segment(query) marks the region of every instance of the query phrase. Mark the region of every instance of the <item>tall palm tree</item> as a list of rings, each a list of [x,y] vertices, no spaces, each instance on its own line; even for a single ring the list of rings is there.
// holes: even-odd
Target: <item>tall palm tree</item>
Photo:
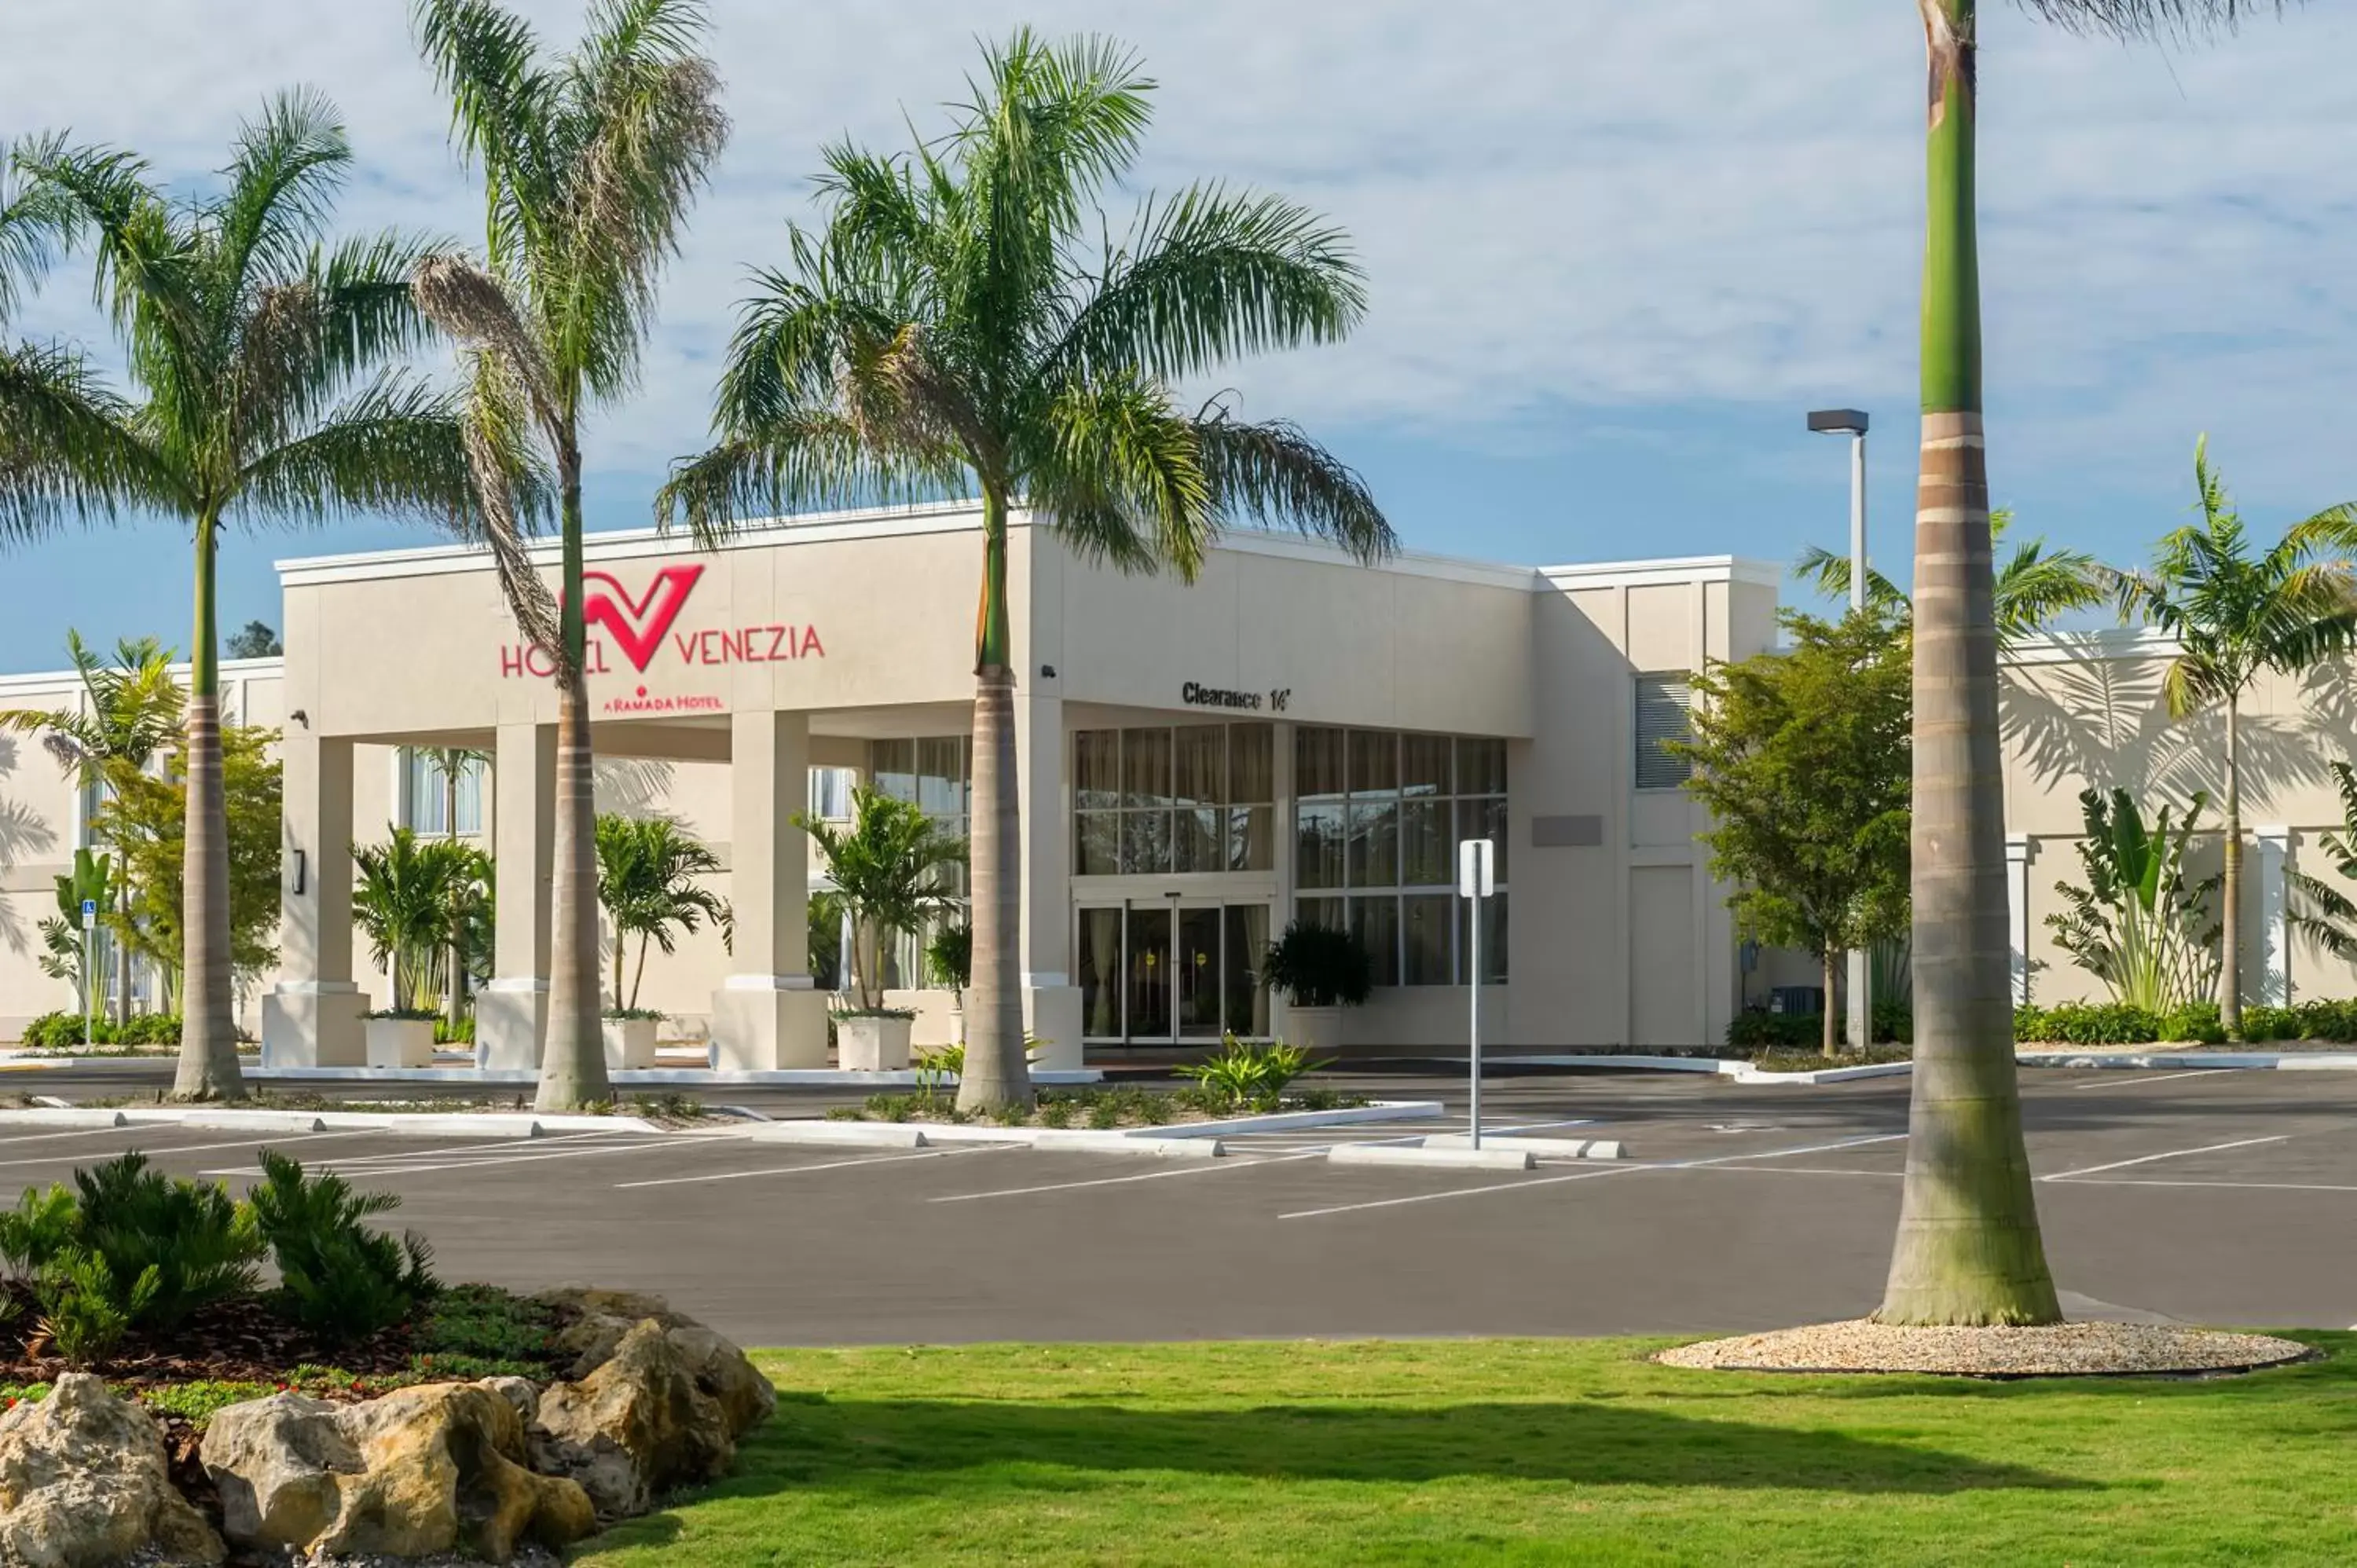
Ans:
[[[185,693],[171,668],[172,653],[153,638],[118,639],[113,664],[107,663],[70,628],[68,634],[69,655],[81,688],[81,706],[74,710],[0,710],[0,731],[38,734],[45,746],[83,790],[113,791],[125,775],[142,775],[178,744],[184,727]],[[126,875],[113,879],[117,930],[111,933],[116,972],[113,1016],[118,1026],[127,1019],[130,1008],[132,946],[128,939],[134,890]]]
[[[1191,579],[1223,523],[1239,513],[1275,519],[1337,541],[1363,560],[1393,549],[1393,532],[1358,476],[1288,423],[1246,424],[1220,403],[1184,407],[1172,384],[1242,354],[1341,338],[1363,314],[1362,281],[1341,233],[1293,202],[1201,185],[1143,205],[1125,239],[1100,242],[1099,192],[1130,167],[1148,123],[1152,86],[1134,56],[1103,39],[1047,44],[1026,31],[985,51],[983,76],[946,136],[890,156],[840,145],[825,154],[823,226],[791,231],[789,266],[760,274],[722,378],[714,449],[676,467],[657,510],[711,542],[747,518],[793,508],[980,490],[984,552],[976,632],[973,837],[974,969],[962,1106],[1029,1102],[1017,962],[1019,876],[1007,566],[1009,510],[1022,504],[1081,555],[1131,572],[1167,567]]]
[[[633,387],[662,271],[673,254],[689,207],[726,139],[714,66],[695,52],[705,28],[699,0],[593,0],[587,35],[572,52],[544,63],[532,28],[489,0],[417,0],[412,16],[421,49],[452,103],[454,140],[486,179],[488,265],[452,253],[429,257],[414,271],[420,306],[465,347],[470,371],[474,453],[489,507],[482,532],[520,628],[552,657],[559,695],[550,1006],[537,1104],[545,1111],[575,1108],[608,1096],[599,1008],[592,746],[585,666],[581,419],[594,406],[615,403]],[[557,480],[562,562],[558,594],[550,596],[522,539],[533,510],[512,489],[531,463],[553,467]]]
[[[2296,675],[2357,645],[2357,576],[2346,558],[2320,559],[2324,553],[2357,550],[2357,502],[2337,506],[2291,526],[2276,543],[2257,554],[2218,474],[2206,460],[2206,436],[2196,446],[2195,470],[2201,521],[2172,532],[2160,542],[2152,568],[2122,576],[2117,593],[2123,620],[2140,618],[2176,638],[2180,649],[2163,678],[2164,697],[2173,720],[2221,703],[2224,706],[2223,870],[2220,993],[2221,1022],[2229,1038],[2241,1039],[2240,937],[2243,851],[2239,785],[2240,697],[2263,671]]]
[[[473,505],[462,429],[447,400],[398,366],[426,337],[405,283],[421,246],[393,231],[328,242],[325,222],[352,156],[334,106],[313,93],[278,95],[238,132],[221,189],[198,197],[168,194],[129,152],[46,144],[19,156],[20,170],[62,209],[69,228],[96,251],[96,289],[122,341],[137,403],[70,387],[0,389],[0,431],[38,425],[48,436],[46,460],[0,437],[0,461],[59,474],[48,521],[133,510],[178,520],[193,539],[195,587],[188,702],[182,1042],[175,1093],[203,1098],[243,1095],[235,1050],[219,694],[216,576],[221,531],[233,521],[322,522],[360,511],[404,511],[434,520],[462,519]]]
[[[668,818],[634,818],[608,812],[598,816],[596,826],[599,902],[615,927],[611,1006],[618,1011],[636,1007],[651,943],[669,955],[676,951],[676,933],[694,933],[708,918],[728,943],[733,935],[733,912],[728,903],[702,880],[725,869],[716,854]],[[639,941],[636,967],[626,993],[624,977],[629,938]]]
[[[1915,1062],[1902,1208],[1879,1319],[1897,1324],[1969,1325],[2054,1322],[2061,1313],[2042,1243],[2022,1132],[2011,1026],[1996,623],[1983,410],[1976,223],[1977,0],[1917,0],[1927,44],[1927,230],[1921,317],[1922,420],[1915,538],[1912,886]],[[2019,0],[2033,15],[2068,27],[2124,37],[2233,22],[2265,0]]]
[[[2085,552],[2064,548],[2050,550],[2041,537],[2018,542],[1994,574],[1993,601],[1997,649],[2001,654],[2043,630],[2065,612],[2106,603],[2112,596],[2110,571]],[[1831,598],[1847,598],[1852,567],[1848,554],[1813,545],[1804,550],[1792,567],[1793,575]],[[1871,608],[1902,618],[1912,614],[1907,593],[1885,575],[1868,566],[1867,597]],[[1997,508],[1990,515],[1992,554],[2002,545],[2012,519],[2010,511]]]

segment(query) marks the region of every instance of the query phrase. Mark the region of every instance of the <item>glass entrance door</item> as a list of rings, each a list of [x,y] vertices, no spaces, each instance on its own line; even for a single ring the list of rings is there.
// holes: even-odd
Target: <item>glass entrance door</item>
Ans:
[[[1083,907],[1077,911],[1075,970],[1082,993],[1085,1039],[1103,1045],[1161,1046],[1216,1043],[1224,1032],[1259,1038],[1268,1035],[1268,1002],[1258,973],[1268,939],[1269,909],[1267,904],[1138,904]]]

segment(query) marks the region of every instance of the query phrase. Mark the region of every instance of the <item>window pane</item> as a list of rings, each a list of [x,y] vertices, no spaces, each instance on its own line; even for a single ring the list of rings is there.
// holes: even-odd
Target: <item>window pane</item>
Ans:
[[[1127,807],[1169,805],[1171,795],[1171,731],[1166,728],[1135,728],[1123,731],[1123,804]]]
[[[1502,887],[1509,879],[1509,854],[1507,803],[1503,799],[1463,800],[1457,802],[1457,838],[1460,840],[1488,838],[1493,843],[1494,879]],[[1454,862],[1452,858],[1449,872],[1442,880],[1454,884]]]
[[[1504,983],[1508,977],[1507,897],[1502,890],[1491,897],[1479,901],[1483,912],[1480,961],[1483,984]],[[1469,973],[1470,955],[1469,937],[1471,911],[1477,900],[1459,899],[1458,929],[1460,983],[1465,983],[1464,975]]]
[[[1399,885],[1399,844],[1396,806],[1391,803],[1361,804],[1354,799],[1349,808],[1350,851],[1349,855],[1350,885],[1354,887],[1392,887]]]
[[[1223,998],[1221,964],[1223,922],[1220,907],[1182,908],[1178,913],[1175,982],[1178,992],[1178,1031],[1181,1038],[1217,1039],[1221,1032]]]
[[[1172,934],[1171,911],[1168,908],[1133,908],[1127,911],[1127,942],[1125,955],[1128,1036],[1133,1039],[1169,1039],[1171,1036],[1171,979],[1169,972]]]
[[[1405,952],[1403,983],[1410,985],[1445,985],[1452,983],[1451,950],[1454,895],[1412,895],[1402,899]]]
[[[1297,730],[1296,793],[1302,800],[1338,799],[1345,792],[1345,756],[1348,733],[1342,730],[1305,726]]]
[[[1345,918],[1345,900],[1338,897],[1296,897],[1296,918],[1304,924],[1325,929],[1342,929]]]
[[[1273,727],[1265,724],[1243,724],[1228,726],[1229,781],[1228,802],[1235,804],[1265,804],[1275,802],[1273,767]]]
[[[1092,811],[1078,813],[1075,875],[1114,875],[1119,871],[1121,821],[1120,813],[1108,811]]]
[[[1079,911],[1076,970],[1083,1004],[1083,1036],[1090,1038],[1119,1038],[1123,1032],[1121,983],[1121,943],[1123,910],[1117,908],[1085,908]]]
[[[1167,811],[1121,812],[1122,831],[1122,871],[1130,874],[1168,873],[1172,868],[1172,835],[1171,813]]]
[[[916,802],[923,811],[937,818],[955,817],[963,811],[963,746],[962,737],[925,738],[917,743],[918,770]]]
[[[1119,803],[1118,764],[1119,731],[1108,730],[1074,732],[1073,765],[1076,809],[1084,811],[1114,807]]]
[[[1228,813],[1229,832],[1227,869],[1233,871],[1269,871],[1274,869],[1274,807],[1265,805],[1231,808]]]
[[[1350,789],[1352,795],[1391,795],[1398,789],[1397,736],[1391,732],[1358,731],[1350,731]]]
[[[1174,814],[1177,837],[1175,851],[1175,869],[1179,872],[1222,872],[1228,869],[1227,811],[1218,808],[1181,809]]]
[[[1635,788],[1663,789],[1681,786],[1691,774],[1691,759],[1667,750],[1667,742],[1691,740],[1688,681],[1683,673],[1635,676]]]
[[[1298,807],[1296,859],[1296,885],[1307,888],[1340,888],[1345,884],[1345,846],[1348,835],[1345,808],[1339,803]]]
[[[1373,983],[1383,986],[1399,984],[1399,900],[1393,897],[1358,897],[1349,901],[1351,928],[1372,954]]]
[[[1260,984],[1260,970],[1268,943],[1268,906],[1261,904],[1227,906],[1224,911],[1225,937],[1223,1024],[1226,1029],[1241,1036],[1265,1038],[1270,1035],[1267,990]]]
[[[1507,792],[1505,744],[1502,740],[1483,738],[1459,738],[1456,744],[1458,769],[1457,792],[1463,795],[1502,794]]]
[[[1214,805],[1226,802],[1225,725],[1183,725],[1175,731],[1176,771],[1176,796],[1181,804]]]
[[[910,739],[873,741],[870,746],[871,787],[885,795],[897,800],[913,800],[916,789],[914,768],[915,744]]]
[[[1453,882],[1453,851],[1450,829],[1450,803],[1444,800],[1419,800],[1404,802],[1400,808],[1401,879],[1404,886],[1447,886]]]
[[[1401,789],[1405,796],[1450,794],[1452,740],[1445,736],[1404,735],[1401,738]]]

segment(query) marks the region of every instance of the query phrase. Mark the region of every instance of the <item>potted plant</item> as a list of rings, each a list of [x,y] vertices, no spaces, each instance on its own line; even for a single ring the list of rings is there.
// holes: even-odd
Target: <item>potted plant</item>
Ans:
[[[1341,1009],[1365,1004],[1372,991],[1373,965],[1372,954],[1356,932],[1294,919],[1269,950],[1263,967],[1264,981],[1286,997],[1285,1032],[1291,1044],[1305,1050],[1332,1050],[1340,1047]]]
[[[952,1039],[962,1047],[965,1039],[962,993],[971,981],[972,932],[969,924],[941,925],[925,950],[929,978],[952,991]]]
[[[899,1070],[908,1068],[914,1012],[883,1005],[883,957],[888,940],[920,930],[928,919],[953,907],[944,885],[943,870],[964,859],[964,841],[944,832],[918,807],[864,786],[854,790],[854,819],[846,827],[802,812],[791,819],[816,844],[852,929],[849,979],[856,1004],[834,1012],[839,1066],[854,1070]]]
[[[396,1006],[365,1014],[365,1060],[370,1068],[420,1068],[434,1066],[436,1026],[442,1016],[438,1009]]]
[[[657,1066],[658,1029],[663,1015],[659,1010],[632,1007],[609,1007],[603,1012],[601,1027],[607,1064],[609,1070],[651,1069]]]

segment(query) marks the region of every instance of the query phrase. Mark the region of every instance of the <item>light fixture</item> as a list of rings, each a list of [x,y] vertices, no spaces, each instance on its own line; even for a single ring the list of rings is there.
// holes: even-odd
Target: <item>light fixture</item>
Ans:
[[[306,892],[307,865],[306,851],[298,848],[293,852],[294,859],[292,891],[299,896]]]
[[[1056,679],[1058,674],[1056,668],[1049,664],[1042,664],[1040,668],[1041,677],[1047,679]]]
[[[302,709],[292,710],[288,716],[295,722],[299,724],[307,729],[310,724],[307,710]]]
[[[1862,435],[1867,433],[1869,419],[1867,411],[1852,409],[1813,410],[1807,414],[1807,428],[1813,433],[1832,433]]]

